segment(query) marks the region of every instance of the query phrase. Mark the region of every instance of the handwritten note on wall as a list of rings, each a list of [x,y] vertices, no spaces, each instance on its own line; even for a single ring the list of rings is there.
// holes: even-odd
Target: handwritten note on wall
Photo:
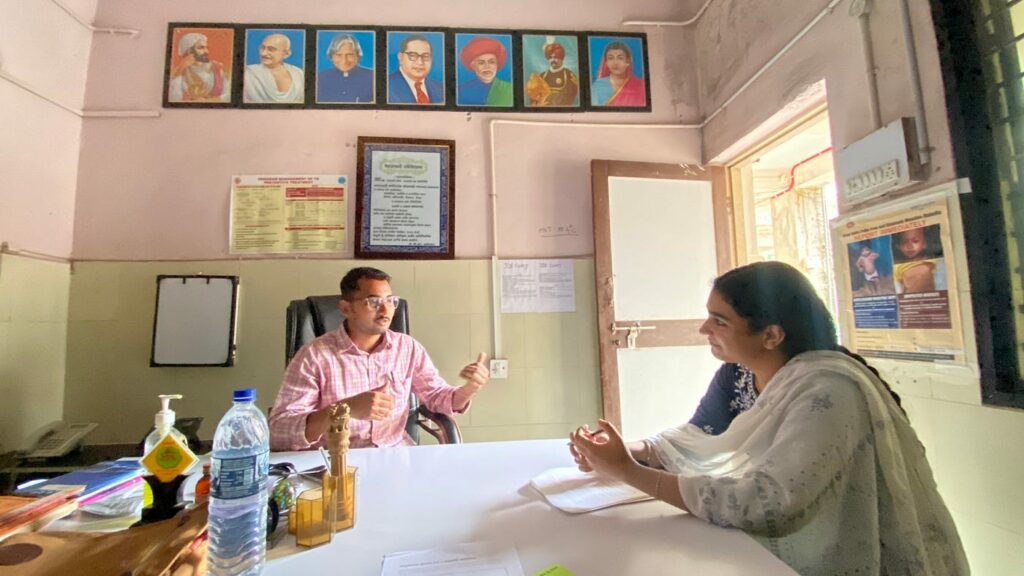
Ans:
[[[541,260],[504,260],[501,264],[501,312],[508,313],[575,312],[574,268],[572,259],[543,259]]]

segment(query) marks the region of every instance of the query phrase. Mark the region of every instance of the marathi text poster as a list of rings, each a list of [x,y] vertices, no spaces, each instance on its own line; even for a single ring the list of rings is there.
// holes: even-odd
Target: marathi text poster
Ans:
[[[338,175],[282,176],[266,175],[239,175],[233,177],[231,195],[230,253],[235,254],[297,253],[330,253],[344,251],[347,213],[346,204],[347,176]]]
[[[549,260],[505,260],[501,262],[501,313],[528,313],[575,312],[575,290],[573,261],[565,259]]]
[[[842,283],[840,294],[849,296],[845,302],[851,347],[863,356],[937,362],[965,362],[950,239],[949,217],[945,198],[938,198],[914,207],[898,210],[880,208],[871,215],[838,221],[832,228],[845,258],[837,262]]]
[[[370,244],[374,246],[413,247],[440,247],[442,222],[440,209],[442,194],[447,192],[441,189],[442,155],[435,152],[395,151],[372,151],[372,179],[370,183]]]

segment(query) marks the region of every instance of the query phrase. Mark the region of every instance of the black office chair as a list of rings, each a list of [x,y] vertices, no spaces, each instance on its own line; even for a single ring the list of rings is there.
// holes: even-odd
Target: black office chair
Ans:
[[[286,311],[286,366],[293,356],[303,345],[321,335],[337,329],[344,319],[338,307],[341,295],[327,295],[325,296],[310,296],[304,299],[291,301]],[[419,445],[419,429],[424,430],[442,444],[461,444],[461,434],[457,423],[450,417],[432,411],[421,405],[415,395],[410,392],[408,417],[406,423],[406,432]],[[401,300],[395,311],[390,327],[393,331],[409,334],[408,306],[406,300]]]

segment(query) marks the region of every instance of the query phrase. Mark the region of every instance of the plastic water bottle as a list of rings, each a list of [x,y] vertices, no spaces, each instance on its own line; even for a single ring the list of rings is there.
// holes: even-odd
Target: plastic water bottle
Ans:
[[[255,389],[234,390],[232,407],[221,420],[214,435],[211,470],[212,484],[210,498],[208,528],[209,533],[208,566],[212,576],[247,576],[261,574],[265,560],[267,504],[266,483],[268,475],[269,453],[269,428],[266,418],[255,405]]]

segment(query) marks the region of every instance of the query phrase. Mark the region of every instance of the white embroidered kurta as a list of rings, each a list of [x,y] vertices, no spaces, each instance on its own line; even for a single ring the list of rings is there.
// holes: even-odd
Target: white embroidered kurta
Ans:
[[[679,475],[679,488],[684,501],[693,514],[715,524],[743,529],[802,575],[967,575],[969,570],[955,526],[937,490],[924,450],[907,420],[881,382],[858,361],[840,352],[814,351],[794,357],[774,376],[750,410],[739,415],[721,436],[708,436],[692,424],[666,431],[649,439],[666,469]]]
[[[282,63],[292,80],[290,88],[283,92],[278,90],[273,75],[267,67],[261,64],[253,64],[245,67],[243,82],[243,91],[244,101],[250,103],[302,103],[304,99],[304,72],[300,68],[286,63]]]

